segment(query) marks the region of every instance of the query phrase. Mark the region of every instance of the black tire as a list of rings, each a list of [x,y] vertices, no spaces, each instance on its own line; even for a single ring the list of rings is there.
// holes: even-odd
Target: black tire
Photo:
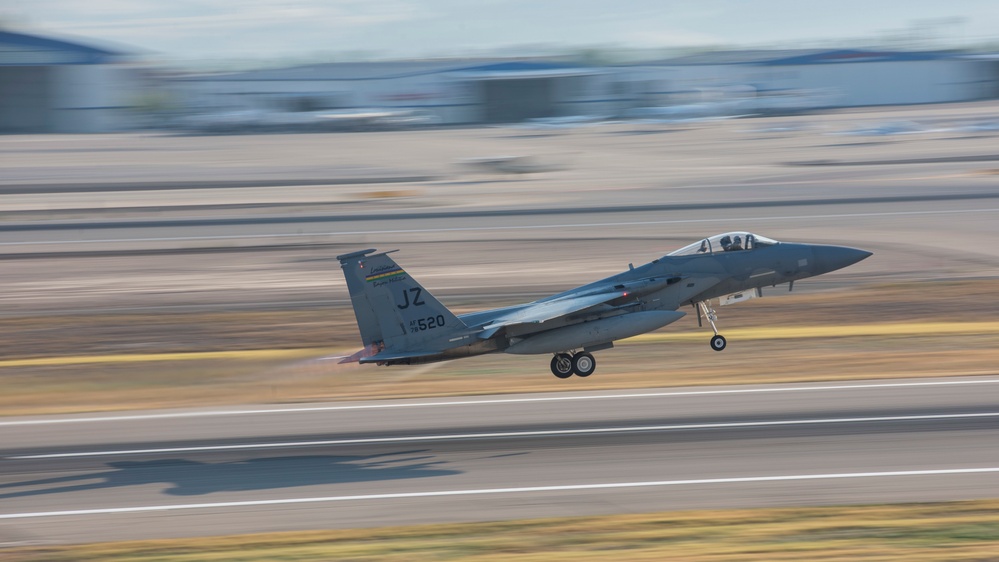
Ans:
[[[727,345],[726,339],[723,336],[715,334],[711,339],[710,344],[712,349],[716,351],[721,351],[725,349]]]
[[[572,369],[575,374],[580,377],[588,377],[595,371],[596,363],[593,355],[587,352],[579,352],[572,357]]]
[[[574,372],[574,362],[572,356],[566,353],[558,353],[553,358],[551,362],[551,372],[557,377],[561,379],[566,379],[572,376]]]

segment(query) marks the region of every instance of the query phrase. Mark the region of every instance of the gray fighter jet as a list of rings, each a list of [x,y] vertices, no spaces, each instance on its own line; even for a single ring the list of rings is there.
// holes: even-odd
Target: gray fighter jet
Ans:
[[[613,342],[658,329],[686,315],[678,309],[690,305],[697,311],[699,326],[705,317],[715,332],[709,344],[716,352],[726,348],[726,339],[718,333],[713,301],[730,304],[762,295],[762,287],[788,283],[791,290],[794,281],[844,268],[868,257],[873,253],[848,247],[780,242],[746,232],[731,232],[706,238],[639,267],[531,303],[455,316],[385,253],[370,249],[337,256],[345,275],[364,348],[342,362],[374,363],[379,365],[422,364],[496,352],[519,354],[552,354],[551,371],[560,378],[591,376],[597,366],[592,352],[613,347]]]

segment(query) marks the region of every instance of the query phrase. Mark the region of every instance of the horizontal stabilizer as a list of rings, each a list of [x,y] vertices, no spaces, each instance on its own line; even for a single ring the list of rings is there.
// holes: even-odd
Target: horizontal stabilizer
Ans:
[[[337,256],[336,259],[342,262],[348,261],[352,259],[366,256],[373,253],[378,251],[375,249],[367,249],[365,250],[357,251]]]
[[[378,347],[373,344],[366,346],[360,350],[349,356],[345,357],[338,362],[339,364],[352,363],[358,363],[361,359],[372,356],[378,352]]]
[[[363,364],[405,360],[423,358],[439,355],[439,352],[426,351],[402,352],[397,352],[383,351],[371,356],[360,358],[359,363]]]

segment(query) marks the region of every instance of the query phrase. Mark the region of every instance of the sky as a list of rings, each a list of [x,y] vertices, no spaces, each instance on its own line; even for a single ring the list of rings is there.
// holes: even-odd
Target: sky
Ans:
[[[961,45],[999,37],[999,0],[833,0],[821,2],[806,0],[293,0],[0,0],[0,22],[19,30],[107,41],[138,48],[172,60],[195,60],[300,57],[323,53],[363,53],[380,58],[405,58],[472,55],[523,46],[575,48],[607,46],[642,49],[709,46],[811,46],[818,41],[871,39],[913,28],[931,29],[948,43]]]

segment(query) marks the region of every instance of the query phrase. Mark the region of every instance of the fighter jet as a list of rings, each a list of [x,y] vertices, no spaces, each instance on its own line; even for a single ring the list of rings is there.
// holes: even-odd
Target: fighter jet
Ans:
[[[343,269],[364,348],[341,362],[386,365],[414,365],[498,352],[514,354],[552,354],[550,369],[557,378],[586,377],[595,372],[596,362],[592,353],[613,347],[613,342],[658,329],[682,318],[686,313],[679,308],[693,306],[700,326],[706,318],[714,333],[710,340],[711,350],[724,351],[728,342],[719,332],[713,303],[730,304],[761,296],[763,287],[787,283],[792,290],[794,281],[844,268],[871,256],[872,252],[840,246],[780,242],[746,232],[729,232],[700,240],[639,267],[631,265],[627,271],[534,302],[455,316],[386,253],[368,249],[337,256]]]

